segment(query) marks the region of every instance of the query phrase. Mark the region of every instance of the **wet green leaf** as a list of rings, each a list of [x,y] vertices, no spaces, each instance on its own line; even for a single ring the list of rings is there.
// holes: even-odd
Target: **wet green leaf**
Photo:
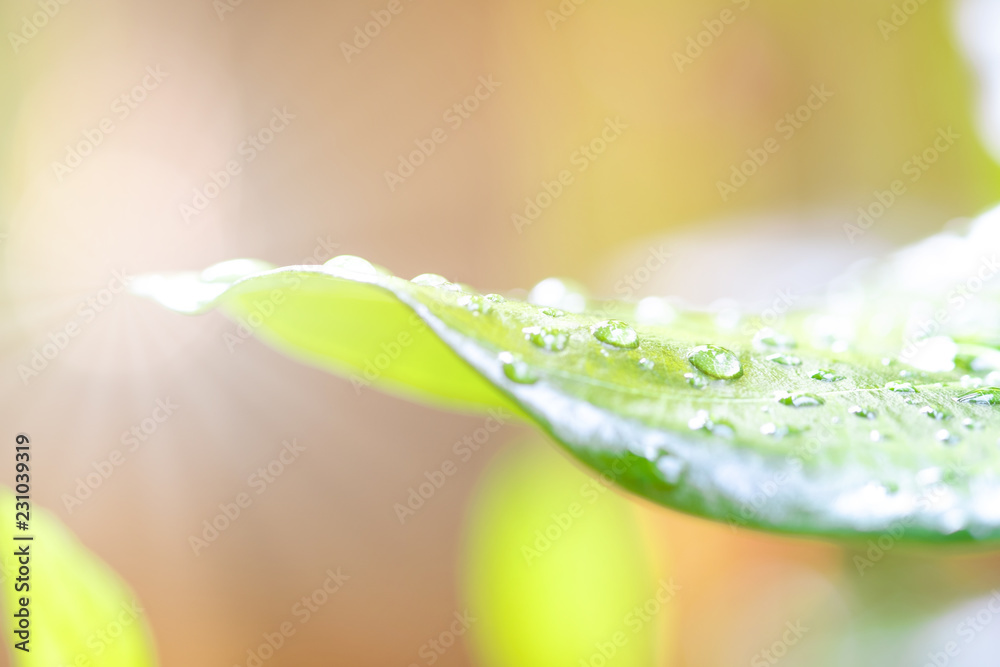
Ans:
[[[630,305],[587,301],[571,284],[549,278],[531,291],[534,303],[474,294],[470,289],[429,274],[412,283],[356,258],[338,258],[323,266],[261,270],[261,264],[242,260],[209,270],[212,282],[194,275],[143,278],[134,290],[188,313],[219,306],[250,331],[289,354],[345,375],[359,389],[372,385],[462,409],[507,406],[538,425],[587,465],[601,474],[623,465],[626,473],[614,476],[624,489],[663,505],[741,526],[824,536],[861,536],[901,529],[902,540],[984,542],[1000,538],[1000,408],[988,387],[990,366],[967,358],[956,367],[957,344],[948,334],[952,325],[968,349],[992,348],[989,327],[975,329],[965,316],[940,325],[920,339],[912,336],[912,312],[954,301],[946,286],[913,294],[909,283],[897,290],[890,276],[907,268],[905,252],[872,275],[869,292],[851,286],[830,306],[796,308],[772,330],[757,316],[721,317],[660,299]]]

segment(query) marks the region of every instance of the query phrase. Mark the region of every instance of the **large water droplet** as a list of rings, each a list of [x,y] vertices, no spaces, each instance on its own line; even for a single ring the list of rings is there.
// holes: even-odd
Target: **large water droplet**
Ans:
[[[857,417],[871,420],[877,418],[877,413],[873,410],[856,405],[849,407],[848,412]]]
[[[376,267],[363,258],[351,255],[340,255],[325,262],[323,266],[326,271],[334,275],[342,276],[359,275],[369,275],[373,276],[378,274]]]
[[[980,405],[996,405],[1000,404],[1000,388],[992,387],[983,387],[967,393],[955,399],[959,402]]]
[[[688,359],[697,369],[714,378],[721,379],[734,379],[743,376],[743,369],[737,356],[729,350],[719,346],[709,344],[698,346],[692,349]]]
[[[533,326],[522,329],[525,338],[537,347],[550,351],[562,351],[567,345],[569,341],[569,333],[556,328],[539,326]]]
[[[810,377],[814,379],[827,382],[837,382],[845,379],[845,376],[840,375],[831,369],[820,369]]]
[[[526,362],[516,357],[511,352],[503,352],[499,355],[499,359],[503,365],[503,371],[507,378],[514,382],[521,384],[532,384],[537,382],[538,378],[531,369]]]
[[[809,393],[797,393],[782,396],[778,398],[778,402],[782,404],[798,408],[805,407],[813,407],[825,404],[825,400],[819,396]]]
[[[637,332],[629,326],[623,322],[615,320],[607,320],[596,325],[592,328],[592,332],[595,338],[604,343],[620,348],[633,349],[639,347],[639,341]]]
[[[767,355],[766,359],[778,364],[788,366],[802,366],[802,359],[793,355],[782,353]]]
[[[907,393],[914,393],[916,390],[910,382],[889,381],[884,387],[884,388],[894,392]]]

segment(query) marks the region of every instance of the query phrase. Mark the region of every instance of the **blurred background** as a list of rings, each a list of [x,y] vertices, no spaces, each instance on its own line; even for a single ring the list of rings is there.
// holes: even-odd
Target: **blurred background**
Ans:
[[[990,1],[843,0],[839,3],[556,0],[544,2],[179,0],[157,3],[4,0],[0,8],[5,44],[0,55],[0,414],[7,433],[28,432],[36,444],[36,501],[47,506],[138,592],[165,666],[252,665],[716,665],[825,664],[835,644],[843,665],[865,634],[865,613],[902,599],[891,573],[916,572],[935,608],[919,645],[902,640],[889,648],[917,666],[945,645],[964,609],[1000,582],[995,556],[898,557],[899,564],[860,577],[847,551],[829,544],[742,532],[669,512],[594,486],[539,435],[507,421],[464,461],[453,445],[484,430],[484,417],[447,414],[368,390],[281,357],[218,314],[186,319],[123,293],[122,286],[139,273],[198,269],[234,257],[257,257],[277,264],[320,263],[337,254],[358,254],[405,277],[432,271],[491,292],[529,287],[549,275],[570,276],[600,296],[679,295],[707,307],[736,299],[751,310],[820,289],[844,268],[966,219],[1000,200],[999,12]],[[397,509],[448,460],[459,467],[410,517]],[[999,622],[946,664],[975,664],[1000,642]],[[211,541],[205,528],[241,492],[254,503]],[[545,531],[570,503],[592,506],[572,529]],[[265,660],[258,649],[286,621],[297,629]],[[336,574],[337,592],[315,596]]]

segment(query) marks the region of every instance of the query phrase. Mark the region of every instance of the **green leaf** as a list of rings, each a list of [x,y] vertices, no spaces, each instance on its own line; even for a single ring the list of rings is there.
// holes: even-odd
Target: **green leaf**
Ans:
[[[89,665],[93,667],[154,667],[157,663],[152,638],[142,606],[135,595],[112,570],[89,551],[50,513],[35,506],[30,511],[30,533],[17,532],[17,536],[32,535],[32,541],[14,541],[13,523],[15,499],[8,489],[0,486],[0,504],[3,508],[0,537],[6,553],[1,559],[5,608],[5,639],[11,644],[24,640],[14,636],[13,613],[20,609],[19,599],[27,596],[30,628],[29,652],[10,648],[15,665],[31,666],[48,665]],[[26,545],[30,553],[29,572],[26,583],[20,570],[21,563],[14,556],[15,549]],[[30,586],[29,590],[17,592],[14,583]]]
[[[913,339],[913,315],[953,301],[950,284],[912,294],[912,281],[896,275],[914,259],[904,253],[874,272],[864,274],[860,288],[851,283],[821,308],[801,308],[787,314],[777,332],[762,326],[772,313],[754,317],[696,311],[659,298],[632,304],[586,302],[566,283],[549,278],[533,290],[533,303],[482,295],[433,275],[407,281],[354,257],[336,258],[324,266],[301,266],[261,271],[256,263],[226,263],[204,275],[156,276],[137,281],[134,290],[190,313],[217,306],[280,350],[349,377],[358,389],[371,384],[460,408],[509,407],[537,424],[581,461],[633,493],[666,506],[740,526],[832,537],[868,536],[890,531],[894,539],[983,543],[1000,538],[1000,390],[983,385],[1000,328],[969,321],[968,312],[938,325],[931,339]],[[915,355],[899,352],[914,341]]]

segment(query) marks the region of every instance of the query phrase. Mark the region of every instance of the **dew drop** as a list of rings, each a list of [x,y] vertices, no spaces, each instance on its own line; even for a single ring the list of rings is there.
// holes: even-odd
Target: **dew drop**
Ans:
[[[802,365],[802,360],[796,356],[783,353],[776,353],[767,356],[766,359],[778,364],[788,366],[798,366]]]
[[[877,430],[872,429],[869,434],[869,437],[872,442],[879,442],[884,441],[885,437],[882,433]]]
[[[517,358],[511,352],[503,352],[499,355],[499,359],[503,365],[503,371],[507,378],[514,382],[521,384],[534,384],[538,379],[526,362]]]
[[[462,291],[462,287],[449,281],[439,274],[426,273],[414,277],[410,282],[416,285],[429,287],[433,287],[444,290],[457,292]]]
[[[525,338],[537,347],[551,352],[558,351],[562,351],[567,345],[569,341],[569,333],[552,327],[533,326],[522,329]]]
[[[735,379],[743,376],[743,370],[737,356],[731,351],[719,346],[709,344],[694,347],[687,359],[699,370],[713,378],[722,379]]]
[[[459,305],[465,308],[476,316],[492,312],[493,308],[493,304],[483,296],[466,294],[461,296],[457,301]]]
[[[830,369],[820,369],[810,377],[814,379],[827,382],[836,382],[845,379],[845,376],[840,375]]]
[[[996,405],[1000,404],[1000,388],[992,387],[984,387],[969,392],[955,399],[961,403],[969,403],[979,405]]]
[[[809,393],[797,393],[782,396],[778,398],[778,402],[784,405],[790,406],[798,408],[805,407],[813,407],[825,404],[825,400],[819,396]]]
[[[980,430],[984,428],[983,424],[980,422],[971,418],[964,418],[961,423],[963,427],[969,430]]]
[[[655,367],[655,363],[649,359],[644,357],[639,360],[639,365],[643,368],[647,370],[651,370]]]
[[[854,405],[849,408],[848,412],[860,418],[871,420],[877,418],[877,413],[873,410]]]
[[[890,381],[884,387],[884,388],[894,392],[907,393],[913,393],[916,391],[910,382]]]
[[[727,422],[713,420],[707,411],[703,410],[699,410],[688,422],[688,427],[692,430],[702,430],[723,438],[732,438],[735,434],[735,430],[733,426]]]
[[[637,332],[629,326],[623,322],[615,320],[608,320],[599,323],[592,328],[592,332],[595,338],[602,342],[616,347],[628,349],[633,349],[639,347],[639,341]]]
[[[547,307],[542,309],[542,313],[550,317],[557,318],[564,317],[566,313],[562,310],[555,308]]]
[[[503,303],[507,300],[502,296],[498,294],[492,293],[491,294],[487,294],[482,298],[488,301],[495,304]]]
[[[346,276],[355,275],[369,275],[373,276],[378,274],[376,267],[363,258],[351,255],[341,255],[331,259],[324,263],[324,267],[328,272],[338,276],[342,275]]]
[[[410,282],[417,285],[432,287],[438,287],[450,283],[447,279],[438,274],[428,273],[424,273],[413,278]]]
[[[945,420],[951,418],[950,414],[942,410],[940,410],[931,406],[925,406],[920,408],[919,412],[934,420]]]

